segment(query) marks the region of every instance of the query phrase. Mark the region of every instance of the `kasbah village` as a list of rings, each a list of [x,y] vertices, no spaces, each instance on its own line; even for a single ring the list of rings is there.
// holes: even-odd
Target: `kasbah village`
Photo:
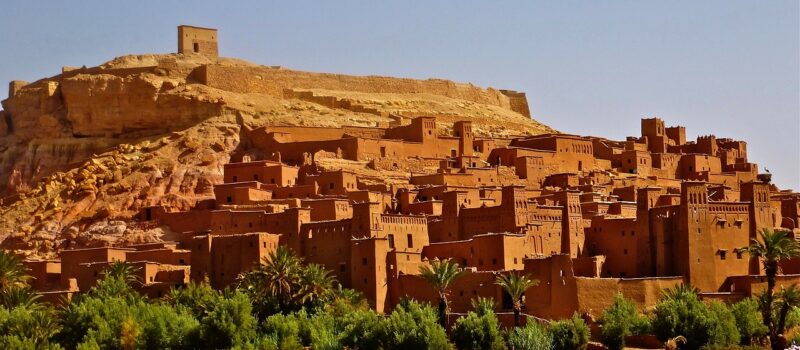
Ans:
[[[496,281],[507,274],[536,280],[521,296],[522,321],[562,319],[578,314],[595,331],[599,315],[621,294],[641,309],[653,308],[666,290],[683,284],[697,289],[701,300],[731,303],[760,294],[769,286],[763,261],[743,250],[766,231],[786,233],[793,240],[800,231],[800,194],[771,184],[770,174],[749,159],[747,142],[708,134],[688,141],[686,128],[657,117],[641,118],[641,133],[621,141],[554,131],[532,119],[525,93],[434,79],[422,80],[303,72],[219,57],[217,29],[178,26],[178,54],[123,56],[98,67],[64,67],[60,74],[34,82],[12,81],[0,115],[3,155],[2,248],[19,255],[32,277],[30,284],[45,301],[58,305],[93,288],[109,266],[122,261],[136,268],[140,292],[156,299],[187,283],[208,283],[217,290],[235,286],[242,274],[267,261],[283,246],[307,262],[323,265],[341,286],[361,292],[373,310],[389,314],[405,298],[439,305],[440,294],[420,272],[446,261],[462,273],[447,287],[447,309],[452,316],[468,313],[477,297],[493,298],[502,327],[514,326],[515,299]],[[780,260],[774,290],[800,282],[800,258]]]

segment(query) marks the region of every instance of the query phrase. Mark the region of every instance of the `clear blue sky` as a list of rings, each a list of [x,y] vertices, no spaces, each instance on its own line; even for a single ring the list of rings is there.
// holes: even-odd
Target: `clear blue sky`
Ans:
[[[220,28],[220,54],[259,63],[313,71],[398,76],[420,78],[437,77],[488,86],[526,91],[534,118],[563,132],[620,138],[639,134],[639,118],[659,115],[670,125],[685,125],[689,139],[707,133],[747,140],[750,159],[771,170],[778,185],[800,189],[800,1],[766,1],[396,1],[389,4],[383,1],[243,1],[230,4],[226,1],[4,1],[0,8],[0,81],[31,80],[56,74],[62,65],[96,65],[119,55],[176,51],[176,25],[187,24]]]

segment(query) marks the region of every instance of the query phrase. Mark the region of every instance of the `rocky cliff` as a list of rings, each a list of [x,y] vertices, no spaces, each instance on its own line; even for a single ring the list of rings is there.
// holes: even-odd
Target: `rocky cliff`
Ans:
[[[202,199],[211,197],[213,184],[221,182],[222,166],[234,155],[248,152],[247,131],[264,125],[359,126],[386,126],[412,116],[435,115],[443,127],[457,120],[472,120],[477,136],[503,136],[552,132],[549,128],[531,119],[519,93],[489,89],[442,80],[422,80],[313,73],[255,65],[239,60],[175,54],[123,56],[98,67],[67,69],[61,74],[31,83],[12,82],[8,99],[1,101],[4,111],[0,111],[0,183],[4,183],[0,213],[0,246],[36,256],[49,256],[61,248],[150,241],[171,238],[166,228],[146,227],[132,219],[145,206],[159,204],[176,209],[186,209]]]

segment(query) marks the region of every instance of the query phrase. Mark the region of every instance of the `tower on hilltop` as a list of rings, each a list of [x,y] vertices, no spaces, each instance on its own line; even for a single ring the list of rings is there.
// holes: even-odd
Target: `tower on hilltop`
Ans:
[[[178,53],[183,54],[199,54],[215,58],[218,57],[218,40],[217,29],[210,28],[206,28],[184,25],[180,25],[178,28]]]

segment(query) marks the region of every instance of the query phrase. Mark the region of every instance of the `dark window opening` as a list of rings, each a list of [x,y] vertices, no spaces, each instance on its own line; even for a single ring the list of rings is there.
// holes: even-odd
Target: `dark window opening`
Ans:
[[[407,238],[408,248],[413,248],[413,236],[411,234],[407,234]]]
[[[195,53],[199,53],[200,49],[199,51],[199,43],[193,43],[193,50]]]
[[[502,299],[501,300],[502,308],[505,309],[512,309],[513,307],[513,301],[511,296],[507,292],[503,291]]]

